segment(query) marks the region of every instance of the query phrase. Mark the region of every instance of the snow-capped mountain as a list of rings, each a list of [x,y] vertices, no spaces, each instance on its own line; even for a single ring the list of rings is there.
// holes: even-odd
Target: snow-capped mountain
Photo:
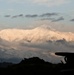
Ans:
[[[4,29],[0,31],[0,38],[7,41],[11,42],[16,41],[20,41],[24,40],[22,41],[35,42],[43,42],[51,40],[52,41],[61,40],[65,39],[63,40],[70,41],[74,41],[74,33],[68,32],[63,32],[57,31],[53,29],[45,27],[36,27],[38,28],[30,29],[25,29],[27,30],[21,29]]]
[[[70,52],[74,52],[74,33],[68,32],[61,32],[51,28],[52,27],[41,26],[39,27],[37,27],[33,29],[6,29],[0,30],[0,60],[7,61],[17,62],[22,59],[25,58],[27,58],[35,56],[39,57],[47,61],[56,62],[59,60],[59,62],[61,58],[62,59],[61,57],[59,58],[53,53],[59,51],[60,51],[64,52],[62,51]]]

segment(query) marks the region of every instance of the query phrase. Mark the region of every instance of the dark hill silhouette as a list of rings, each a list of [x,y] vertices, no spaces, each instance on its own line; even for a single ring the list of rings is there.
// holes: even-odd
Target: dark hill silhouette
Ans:
[[[1,75],[8,74],[6,75],[15,74],[23,75],[21,74],[28,75],[30,74],[31,75],[39,74],[37,75],[42,74],[43,74],[47,75],[51,73],[52,74],[56,73],[57,75],[58,68],[57,66],[57,69],[55,69],[56,65],[48,62],[45,62],[44,60],[37,57],[33,57],[31,58],[27,58],[29,59],[24,58],[24,60],[22,60],[19,64],[15,64],[11,66],[9,66],[6,68],[0,68],[0,72],[1,71],[0,73]]]
[[[23,59],[19,64],[45,64],[45,63],[49,64],[49,63],[44,61],[44,60],[37,57],[32,57],[34,58],[27,58],[29,59],[25,58],[24,57],[24,61]]]
[[[12,65],[10,65],[7,67],[0,68],[0,74],[2,75],[6,75],[4,74],[9,75],[18,75],[16,74],[21,75],[36,75],[37,74],[38,75],[40,74],[43,75],[41,74],[46,75],[55,75],[53,74],[58,75],[64,75],[69,74],[74,75],[74,67],[69,67],[69,65],[61,63],[55,64],[53,64],[49,62],[44,61],[44,60],[37,57],[33,57],[31,58],[27,58],[29,59],[25,58],[20,62],[20,63]]]
[[[4,62],[0,63],[0,68],[5,68],[9,66],[13,65],[13,63],[7,62]]]

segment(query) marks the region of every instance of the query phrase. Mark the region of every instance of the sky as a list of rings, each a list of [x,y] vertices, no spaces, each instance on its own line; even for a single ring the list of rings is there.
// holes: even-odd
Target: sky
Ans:
[[[61,30],[61,25],[64,25],[65,26],[63,30],[65,31],[65,30],[69,31],[72,30],[73,32],[74,22],[74,9],[73,11],[74,5],[74,0],[0,0],[0,29],[9,28],[27,28],[27,27],[31,28],[39,25],[43,23],[44,24],[49,24],[50,26],[50,23],[58,23],[60,27],[59,28],[58,26],[59,30]],[[55,27],[57,28],[57,24]]]
[[[59,51],[74,52],[74,0],[0,0],[0,60],[1,62],[4,58],[4,62],[6,60],[11,61],[15,61],[19,59],[23,59],[24,57],[28,58],[29,57],[37,56],[44,59],[48,61],[53,61],[53,62],[58,60],[58,59],[60,60],[61,56],[59,59],[56,55],[55,57],[54,51],[55,52]],[[65,39],[69,39],[69,41],[67,40]],[[70,41],[71,40],[73,41]]]

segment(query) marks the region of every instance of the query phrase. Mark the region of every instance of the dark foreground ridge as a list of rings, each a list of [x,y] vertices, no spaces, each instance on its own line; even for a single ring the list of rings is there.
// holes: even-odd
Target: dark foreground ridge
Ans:
[[[29,59],[23,58],[25,59],[20,62],[21,63],[15,64],[8,65],[7,67],[0,67],[0,75],[41,75],[39,74],[43,75],[41,74],[46,75],[55,75],[53,74],[58,75],[63,75],[67,74],[70,75],[68,74],[74,75],[74,68],[73,64],[66,64],[68,63],[64,64],[63,63],[53,64],[49,62],[45,62],[44,60],[37,57],[33,57],[31,58],[27,58]],[[67,61],[67,58],[66,59]]]

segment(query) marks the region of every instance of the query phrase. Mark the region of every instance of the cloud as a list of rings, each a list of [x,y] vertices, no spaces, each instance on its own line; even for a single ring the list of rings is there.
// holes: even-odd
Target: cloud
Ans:
[[[30,15],[25,15],[25,17],[32,18],[38,17],[38,15],[36,14],[32,15],[28,14]]]
[[[13,61],[17,62],[13,59],[15,59],[19,60],[20,58],[20,60],[24,58],[24,57],[27,58],[35,56],[39,57],[50,62],[52,60],[54,62],[58,62],[58,60],[61,60],[62,56],[61,58],[57,56],[54,55],[54,53],[58,51],[61,52],[62,51],[63,52],[68,51],[69,52],[73,51],[74,47],[72,47],[68,46],[70,45],[69,42],[68,42],[64,40],[59,40],[57,41],[48,42],[38,43],[28,43],[30,42],[26,43],[25,41],[20,41],[23,43],[17,42],[12,42],[10,43],[9,41],[9,44],[6,48],[5,46],[1,47],[0,46],[0,58],[5,61],[10,61],[15,62]],[[12,48],[12,46],[17,48],[16,49]],[[74,46],[74,42],[73,45]],[[14,44],[11,44],[12,43]],[[1,43],[0,45],[1,46]]]
[[[41,17],[45,17],[56,16],[59,14],[57,13],[45,13],[39,16]]]
[[[54,18],[41,18],[40,20],[45,21],[43,20],[48,20],[51,21],[56,19]]]
[[[17,18],[19,16],[16,15],[14,16],[11,17],[13,18]]]
[[[52,20],[52,22],[55,22],[64,20],[64,18],[62,17],[60,17],[57,19]]]
[[[19,15],[12,16],[12,18],[24,17],[24,15],[23,14],[19,14]]]
[[[10,17],[12,15],[6,15],[3,17]]]
[[[74,42],[70,42],[72,43],[66,41],[65,39],[61,39],[63,40],[58,40],[56,41],[57,45],[60,45],[61,44],[68,48],[69,48],[73,49],[74,47]]]
[[[74,19],[69,20],[73,22],[74,22]]]
[[[19,14],[18,17],[23,17],[23,14]]]
[[[56,22],[64,20],[64,18],[63,17],[59,17],[58,19],[53,18],[49,17],[51,18],[47,17],[44,17],[40,20],[48,20],[52,22]]]
[[[32,14],[26,14],[25,17],[28,18],[33,18],[40,17],[38,18],[42,17],[40,18],[45,17],[57,16],[59,14],[57,13],[45,13],[41,15],[35,14],[30,15]],[[20,15],[15,15],[11,17],[13,18],[24,17],[24,15],[22,14],[18,14]],[[5,17],[10,17],[12,15],[5,15]],[[51,19],[50,17],[49,19]]]

